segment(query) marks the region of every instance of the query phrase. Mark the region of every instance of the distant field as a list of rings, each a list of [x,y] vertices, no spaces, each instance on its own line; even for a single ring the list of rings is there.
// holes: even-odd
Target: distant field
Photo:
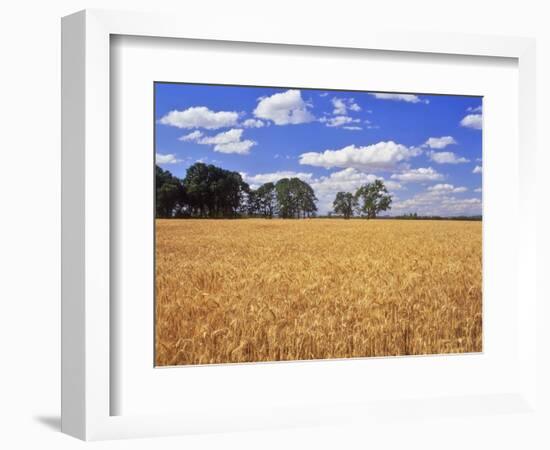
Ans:
[[[317,219],[292,220],[239,219],[233,220],[156,220],[156,365],[225,363],[447,353],[478,352],[482,350],[482,251],[481,222]]]

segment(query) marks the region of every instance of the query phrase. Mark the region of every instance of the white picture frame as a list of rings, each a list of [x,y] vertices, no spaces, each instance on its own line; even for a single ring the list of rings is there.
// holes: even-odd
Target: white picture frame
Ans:
[[[391,406],[382,402],[332,405],[328,410],[314,404],[307,404],[300,408],[280,408],[252,417],[232,415],[230,405],[220,405],[219,410],[203,414],[168,414],[112,415],[110,366],[114,357],[110,339],[114,326],[110,319],[111,197],[110,135],[110,37],[114,35],[308,46],[337,49],[362,49],[386,51],[510,58],[517,60],[519,79],[518,127],[519,133],[518,198],[525,199],[518,206],[520,221],[511,245],[517,245],[517,286],[521,296],[517,318],[519,359],[521,364],[516,391],[457,399],[450,398],[422,399],[406,404],[411,416],[426,408],[442,411],[458,411],[461,415],[499,413],[503,408],[518,412],[536,412],[540,406],[536,404],[536,328],[535,253],[536,245],[534,184],[532,180],[535,169],[535,46],[533,39],[442,34],[395,33],[372,29],[366,32],[330,35],[316,31],[284,30],[262,27],[257,24],[237,28],[221,23],[214,28],[205,28],[199,21],[169,15],[86,10],[64,18],[62,24],[62,178],[62,430],[66,433],[87,440],[156,436],[204,432],[243,430],[277,427],[359,421],[379,415],[390,415]],[[309,371],[319,370],[310,365]]]

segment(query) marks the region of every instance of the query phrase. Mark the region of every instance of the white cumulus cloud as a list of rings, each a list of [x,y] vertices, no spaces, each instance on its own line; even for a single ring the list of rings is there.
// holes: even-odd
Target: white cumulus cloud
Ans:
[[[179,128],[190,129],[194,128],[217,129],[236,125],[239,115],[237,112],[229,111],[223,111],[215,112],[203,106],[191,107],[183,111],[175,110],[171,111],[158,121],[162,124],[169,125]]]
[[[336,115],[347,115],[348,110],[356,112],[361,111],[361,107],[357,104],[353,98],[343,98],[333,97],[331,101],[334,107],[333,114]]]
[[[468,188],[464,187],[455,187],[454,185],[450,184],[436,184],[436,185],[428,187],[428,191],[435,193],[459,193],[466,192]]]
[[[461,120],[460,125],[464,127],[482,130],[482,114],[468,114]]]
[[[328,168],[338,167],[343,168],[356,168],[362,170],[387,170],[394,169],[400,164],[421,153],[420,149],[414,148],[410,148],[392,141],[382,142],[376,144],[359,147],[351,145],[338,150],[326,150],[323,152],[310,152],[301,154],[298,161],[303,165],[309,165]]]
[[[457,156],[454,152],[433,152],[432,150],[429,154],[431,160],[439,164],[455,164],[466,163],[470,161],[469,159],[462,157]]]
[[[266,124],[262,121],[257,119],[255,119],[250,118],[246,120],[241,124],[246,128],[260,128],[264,126]]]
[[[203,135],[202,131],[196,130],[192,132],[179,138],[180,141],[196,141],[200,139]]]
[[[435,149],[443,149],[449,145],[457,143],[455,139],[451,136],[444,136],[439,138],[435,137],[431,137],[426,141],[424,145],[430,148]]]
[[[250,150],[257,142],[250,140],[241,140],[243,132],[243,129],[231,129],[212,136],[205,136],[201,131],[195,131],[179,138],[180,140],[187,141],[193,141],[203,145],[212,145],[215,152],[225,153],[248,154]]]
[[[402,101],[410,103],[421,103],[419,102],[429,103],[429,101],[427,100],[422,101],[417,95],[411,94],[385,93],[371,93],[371,95],[378,99],[398,101]]]
[[[277,125],[299,124],[311,122],[315,119],[314,115],[308,109],[310,106],[302,99],[300,90],[291,89],[285,92],[275,94],[269,97],[261,98],[257,106],[254,111],[254,116],[260,119],[271,120]]]
[[[225,153],[248,154],[251,148],[257,143],[251,140],[241,140],[243,129],[231,129],[227,131],[216,134],[218,135],[204,137],[200,138],[197,142],[204,145],[212,145],[215,152]]]
[[[225,132],[222,132],[216,135],[200,139],[200,144],[221,144],[221,145],[230,143],[240,141],[243,131],[242,129],[232,129]]]
[[[482,167],[478,165],[476,165],[472,172],[472,173],[477,174],[481,174],[482,172]]]
[[[338,127],[343,125],[355,123],[359,123],[361,119],[354,119],[348,116],[335,116],[333,117],[328,118],[326,117],[322,117],[322,118],[318,120],[323,123],[328,127]]]
[[[328,191],[335,194],[340,191],[345,191],[354,193],[361,185],[372,182],[378,179],[382,180],[388,189],[397,190],[402,188],[402,184],[391,181],[384,181],[384,178],[373,174],[368,174],[353,168],[347,168],[340,171],[334,172],[329,175],[320,177],[312,180],[312,185],[316,191],[323,192]]]
[[[252,146],[256,145],[255,141],[248,140],[244,140],[246,141],[241,141],[231,142],[224,144],[218,144],[214,146],[214,151],[228,154],[232,153],[239,154],[248,154]]]
[[[176,164],[182,161],[183,160],[177,159],[177,157],[173,154],[164,154],[156,153],[156,163],[159,164]]]
[[[379,178],[375,175],[365,173],[353,168],[347,168],[340,171],[334,172],[329,175],[320,177],[314,180],[312,186],[319,195],[327,192],[335,194],[340,191],[345,191],[354,193],[363,184],[372,182]]]
[[[482,215],[482,201],[478,198],[470,198],[464,199],[443,193],[431,191],[426,191],[416,194],[411,198],[403,200],[396,200],[392,205],[392,213],[402,214],[409,213],[417,213],[421,215],[448,216],[471,215]]]
[[[271,182],[275,183],[279,180],[285,178],[298,178],[303,181],[310,182],[313,177],[312,173],[289,171],[276,171],[278,172],[266,173],[262,173],[254,175],[251,175],[245,172],[241,172],[241,175],[244,181],[250,185],[252,189],[256,189],[263,184]]]
[[[414,182],[437,181],[443,179],[443,175],[439,173],[429,166],[428,168],[409,169],[397,174],[393,174],[390,178],[403,182]]]

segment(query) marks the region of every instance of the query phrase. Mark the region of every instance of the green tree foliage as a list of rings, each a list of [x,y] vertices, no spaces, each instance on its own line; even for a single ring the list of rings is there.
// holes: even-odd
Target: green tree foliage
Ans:
[[[296,206],[297,218],[301,214],[303,218],[314,216],[317,211],[316,203],[317,199],[313,190],[309,184],[297,178],[291,178],[290,180],[291,192],[294,192]]]
[[[277,210],[277,202],[276,191],[274,183],[269,182],[262,185],[256,190],[249,193],[249,215],[266,217],[267,218],[273,218]]]
[[[335,213],[343,215],[346,220],[353,216],[354,212],[357,208],[358,202],[356,198],[352,193],[346,192],[338,192],[333,203],[333,208]]]
[[[192,217],[229,218],[243,215],[270,218],[278,215],[283,218],[312,217],[317,211],[315,194],[311,186],[297,178],[286,178],[274,183],[266,183],[252,191],[239,173],[230,171],[211,165],[196,163],[188,168],[185,178],[181,180],[157,166],[156,171],[156,217]]]
[[[248,184],[243,181],[241,175],[237,172],[233,172],[211,165],[207,165],[203,163],[196,163],[187,169],[187,173],[183,182],[187,195],[188,203],[191,215],[201,217],[236,217],[239,213],[249,190]]]
[[[287,178],[283,178],[278,181],[275,185],[276,193],[276,197],[278,206],[279,216],[283,218],[288,218],[293,217],[293,209],[292,196],[290,190],[290,180]]]
[[[368,218],[375,218],[379,212],[391,209],[392,198],[389,194],[382,180],[378,179],[373,182],[365,184],[358,189],[355,195],[358,205],[359,212],[363,214]]]
[[[317,199],[311,186],[298,178],[284,178],[275,183],[275,188],[276,198],[279,216],[283,218],[290,218],[311,217],[315,215],[317,208],[315,203]]]
[[[173,176],[169,171],[165,171],[156,165],[156,217],[172,217],[176,215],[180,215],[182,210],[185,206],[186,202],[186,192],[181,180]]]

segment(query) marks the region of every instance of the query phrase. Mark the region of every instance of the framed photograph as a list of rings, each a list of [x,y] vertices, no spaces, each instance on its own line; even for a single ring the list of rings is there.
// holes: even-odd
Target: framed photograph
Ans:
[[[452,414],[464,417],[502,413],[536,413],[536,329],[534,185],[535,51],[532,39],[388,32],[382,29],[329,36],[314,28],[308,33],[267,28],[223,26],[207,30],[191,20],[154,14],[85,11],[63,18],[62,287],[62,431],[85,440],[318,425],[350,424]]]
[[[238,86],[157,82],[155,86],[155,366],[170,366],[482,352],[482,96],[388,93],[280,87]]]

